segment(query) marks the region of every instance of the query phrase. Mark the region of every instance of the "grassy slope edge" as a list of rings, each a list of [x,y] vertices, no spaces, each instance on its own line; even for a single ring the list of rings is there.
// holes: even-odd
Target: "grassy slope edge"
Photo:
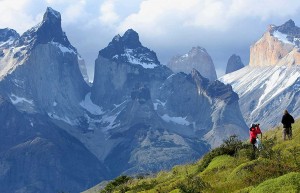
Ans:
[[[208,153],[196,163],[187,165],[176,166],[170,171],[161,171],[154,177],[146,177],[140,176],[137,178],[132,178],[125,176],[121,176],[112,181],[102,190],[93,189],[93,191],[87,191],[84,193],[99,192],[121,192],[133,193],[137,192],[158,193],[178,193],[183,192],[196,193],[200,192],[207,193],[219,193],[233,192],[237,193],[282,192],[300,192],[300,120],[297,120],[293,127],[293,140],[282,141],[282,127],[276,127],[263,134],[262,149],[254,154],[251,146],[248,141],[243,142],[234,137],[227,139],[224,144]]]

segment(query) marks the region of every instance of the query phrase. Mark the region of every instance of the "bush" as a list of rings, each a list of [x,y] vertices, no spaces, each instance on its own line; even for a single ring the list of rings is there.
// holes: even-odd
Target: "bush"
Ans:
[[[214,158],[221,155],[225,155],[236,156],[239,150],[243,148],[243,144],[241,140],[238,139],[237,135],[232,135],[234,136],[230,136],[228,139],[224,140],[223,144],[221,146],[214,149],[210,152],[205,155],[202,159],[202,161],[200,165],[199,166],[198,171],[201,172],[207,167],[212,160]]]
[[[119,190],[121,192],[126,192],[128,189],[128,187],[124,185],[133,178],[126,176],[123,175],[118,177],[112,181],[108,183],[104,189],[104,190],[101,191],[101,193],[110,193],[114,191],[115,190]]]
[[[130,189],[134,191],[134,192],[138,192],[152,189],[158,184],[156,180],[152,180],[148,182],[147,181],[143,181],[140,183],[139,183]]]
[[[194,176],[188,175],[184,181],[178,183],[177,187],[181,193],[201,193],[202,190],[210,187],[208,183],[204,182],[199,176]]]

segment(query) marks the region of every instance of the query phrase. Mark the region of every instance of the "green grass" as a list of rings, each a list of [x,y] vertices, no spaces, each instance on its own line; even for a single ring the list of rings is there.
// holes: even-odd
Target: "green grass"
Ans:
[[[250,191],[250,193],[266,193],[264,192],[273,193],[281,193],[279,192],[286,193],[299,193],[300,191],[300,173],[298,172],[292,172],[274,179],[271,179],[267,180],[260,184],[255,188]]]
[[[207,193],[244,193],[275,192],[300,192],[300,119],[293,126],[293,140],[282,141],[282,128],[274,128],[265,133],[262,142],[263,146],[262,150],[254,154],[251,146],[248,141],[242,142],[233,137],[229,139],[221,146],[208,153],[200,160],[194,164],[175,166],[172,170],[159,172],[155,177],[147,177],[140,179],[135,178],[127,180],[119,181],[108,188],[109,192],[123,192],[134,193],[138,192],[153,193],[179,193],[183,192],[196,193],[200,192]]]

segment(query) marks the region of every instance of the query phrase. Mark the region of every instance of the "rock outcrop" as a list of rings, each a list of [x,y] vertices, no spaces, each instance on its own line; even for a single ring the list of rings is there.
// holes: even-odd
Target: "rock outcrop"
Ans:
[[[133,29],[128,29],[123,36],[118,35],[114,37],[107,47],[99,51],[99,55],[95,63],[95,74],[92,89],[91,98],[94,103],[105,108],[111,108],[125,101],[130,95],[133,88],[140,84],[144,84],[151,90],[151,94],[155,95],[159,85],[171,74],[171,70],[160,64],[155,53],[149,49],[145,47],[140,43],[138,34]]]
[[[227,74],[238,70],[244,67],[244,65],[241,60],[240,56],[233,54],[228,60],[226,68],[226,70],[225,74]]]
[[[213,81],[217,79],[217,77],[215,67],[211,57],[210,56],[204,48],[197,46],[199,47],[193,47],[187,54],[175,56],[169,61],[167,65],[172,71],[176,73],[180,72],[189,73],[193,70],[191,69],[197,69],[195,70],[199,71],[202,76],[207,78],[211,81]]]
[[[290,20],[283,24],[284,25],[278,26],[270,25],[268,29],[264,34],[261,39],[257,41],[254,45],[251,46],[250,51],[250,61],[249,66],[264,66],[287,65],[300,65],[299,39],[300,37],[300,28],[295,25],[294,21]]]

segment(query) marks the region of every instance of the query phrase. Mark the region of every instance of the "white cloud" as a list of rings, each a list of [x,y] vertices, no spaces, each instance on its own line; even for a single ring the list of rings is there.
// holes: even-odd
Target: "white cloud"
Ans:
[[[101,22],[105,25],[111,26],[115,24],[119,19],[119,15],[116,13],[115,8],[115,0],[106,0],[100,7],[100,14],[101,14],[99,18]]]
[[[170,31],[169,27],[193,27],[218,30],[225,30],[233,26],[237,22],[241,21],[246,18],[252,18],[261,20],[265,20],[274,17],[283,17],[297,13],[299,11],[300,1],[296,0],[287,1],[285,0],[278,0],[275,2],[272,0],[195,0],[148,0],[142,2],[140,6],[140,10],[136,13],[131,14],[120,23],[119,30],[123,31],[129,28],[132,28],[140,30],[144,32],[150,32],[156,34],[169,33]]]
[[[39,3],[35,4],[34,6],[33,1],[34,0],[21,0],[23,1],[15,0],[4,0],[0,1],[0,28],[4,28],[6,27],[13,28],[19,32],[21,33],[36,24],[36,22],[40,19],[38,13],[37,13],[33,11]],[[34,14],[29,14],[32,12]]]
[[[67,6],[63,12],[64,20],[64,22],[68,23],[72,23],[77,22],[79,18],[85,18],[87,13],[86,12],[85,8],[86,4],[86,1],[84,0],[77,0],[76,3],[73,3]]]

